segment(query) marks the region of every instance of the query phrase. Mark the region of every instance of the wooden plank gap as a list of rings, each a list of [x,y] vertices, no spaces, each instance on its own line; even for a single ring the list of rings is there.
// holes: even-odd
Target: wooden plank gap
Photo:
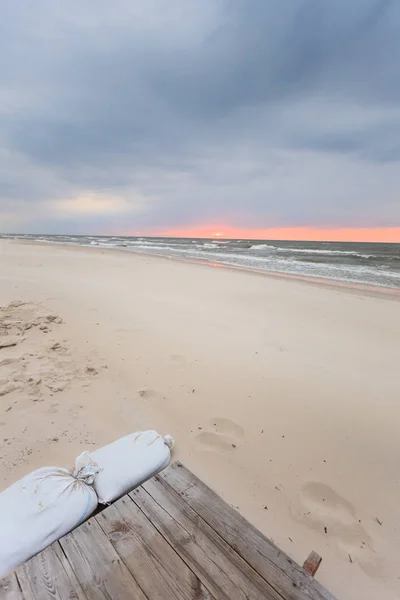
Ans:
[[[87,600],[87,596],[86,596],[80,583],[79,582],[63,549],[58,540],[52,545],[53,549],[64,569],[67,575],[71,581],[74,585],[77,598],[81,598]]]
[[[15,571],[4,576],[0,581],[0,596],[1,600],[24,600],[24,598],[21,587],[16,574]]]
[[[195,598],[199,600],[211,600],[212,596],[193,572],[186,564],[175,550],[154,526],[148,518],[130,497],[123,497],[95,518],[124,562],[144,592],[153,600],[163,600],[167,597],[176,600],[185,600],[191,598]]]
[[[67,535],[60,539],[60,544],[76,576],[89,600],[97,600],[101,598],[132,600],[146,600],[146,596],[111,544],[108,538],[95,519],[91,518]]]
[[[258,530],[192,473],[181,463],[177,461],[156,476],[168,485],[217,533],[256,571],[287,600],[335,600],[334,596],[313,579],[292,559],[282,551]]]
[[[34,599],[39,600],[46,598],[57,600],[69,600],[74,597],[77,600],[86,600],[86,598],[72,573],[67,573],[57,554],[57,550],[58,542],[55,542],[17,568],[16,573],[25,599],[28,600]]]
[[[218,597],[257,599],[261,597],[272,600],[282,600],[282,596],[251,567],[211,528],[191,508],[175,491],[156,476],[147,482],[138,490],[132,491],[132,496],[143,511],[153,519],[155,526],[159,529],[185,561],[212,593]]]
[[[219,600],[232,600],[220,588],[207,581],[207,577],[202,577],[199,569],[194,566],[192,559],[187,557],[186,552],[180,552],[179,547],[187,545],[186,539],[191,540],[196,543],[195,539],[182,525],[166,512],[164,508],[141,486],[129,493],[130,498],[144,514],[155,528],[159,534],[178,555],[186,566],[194,573],[212,595]],[[163,519],[158,515],[156,516],[152,514],[155,510],[156,506],[160,513],[165,512],[169,523],[168,529],[162,526]],[[213,574],[213,567],[219,569],[218,565],[213,564],[204,572]],[[151,503],[155,504],[149,508],[147,504]],[[171,535],[170,529],[175,530]],[[149,502],[144,498],[148,496]],[[209,556],[208,559],[212,562]]]
[[[251,580],[254,578],[263,588],[264,594],[272,594],[272,597],[281,599],[282,595],[266,580],[244,559],[240,556],[232,546],[226,542],[222,536],[207,524],[201,516],[196,513],[185,500],[182,494],[178,495],[163,479],[156,475],[148,482],[148,486],[152,486],[155,482],[162,487],[165,492],[171,495],[174,501],[180,507],[184,514],[189,516],[191,520],[190,527],[187,528],[190,534],[192,526],[197,527],[200,531],[205,533],[222,553],[227,553],[229,557],[231,569],[226,572],[227,577],[232,577],[232,566],[236,566]],[[195,484],[192,484],[185,489],[190,489]],[[146,489],[146,484],[143,484],[144,489]]]

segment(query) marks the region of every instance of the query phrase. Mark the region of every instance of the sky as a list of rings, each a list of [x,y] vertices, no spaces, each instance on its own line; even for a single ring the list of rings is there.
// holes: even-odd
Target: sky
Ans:
[[[2,0],[0,27],[0,232],[93,234],[222,235],[245,237],[277,237],[400,241],[400,4],[399,0],[231,0],[41,0]]]

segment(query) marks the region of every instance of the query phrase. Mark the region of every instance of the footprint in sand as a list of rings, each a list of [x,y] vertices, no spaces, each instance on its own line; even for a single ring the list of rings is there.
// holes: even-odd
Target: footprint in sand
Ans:
[[[140,397],[147,400],[156,400],[159,398],[159,394],[155,391],[151,389],[147,388],[142,388],[137,391],[137,392]]]
[[[216,452],[224,455],[233,453],[240,443],[241,439],[244,435],[244,431],[242,427],[229,419],[223,418],[216,418],[210,420],[206,429],[197,434],[196,438],[201,447],[205,450]]]
[[[320,482],[308,482],[301,488],[297,506],[292,506],[292,511],[294,518],[310,528],[317,531],[331,543],[336,544],[337,549],[353,562],[357,562],[363,570],[378,574],[381,570],[380,561],[373,548],[372,539],[365,529],[357,514],[355,507],[349,502],[338,494],[329,486]]]

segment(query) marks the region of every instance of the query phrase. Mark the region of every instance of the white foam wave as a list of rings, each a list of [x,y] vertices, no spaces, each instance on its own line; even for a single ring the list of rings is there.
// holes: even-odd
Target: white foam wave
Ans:
[[[257,250],[270,249],[275,250],[278,248],[276,247],[271,245],[265,244],[255,244],[250,247],[250,249]]]
[[[275,248],[281,252],[296,253],[312,254],[335,255],[339,256],[343,255],[365,258],[371,258],[375,255],[362,254],[352,251],[320,249],[304,248],[295,248],[279,247]]]
[[[164,251],[168,251],[168,252],[176,250],[172,247],[168,246],[161,246],[145,244],[141,244],[129,245],[127,243],[126,247],[130,250],[144,249],[145,250],[156,250],[160,252],[161,253]]]
[[[124,241],[129,243],[129,245],[136,246],[145,246],[143,245],[154,246],[159,245],[162,247],[171,245],[167,242],[156,240],[147,240],[138,238],[137,240],[124,240]]]

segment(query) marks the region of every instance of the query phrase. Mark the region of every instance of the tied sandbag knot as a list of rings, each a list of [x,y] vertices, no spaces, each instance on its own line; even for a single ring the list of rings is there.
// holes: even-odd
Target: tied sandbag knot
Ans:
[[[85,451],[76,458],[75,465],[75,469],[72,475],[76,480],[81,481],[88,485],[92,485],[98,473],[100,473],[102,470],[92,459],[89,452]]]

